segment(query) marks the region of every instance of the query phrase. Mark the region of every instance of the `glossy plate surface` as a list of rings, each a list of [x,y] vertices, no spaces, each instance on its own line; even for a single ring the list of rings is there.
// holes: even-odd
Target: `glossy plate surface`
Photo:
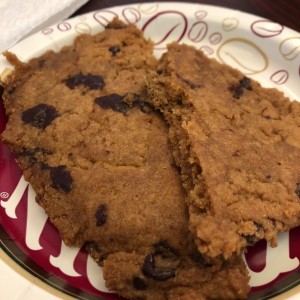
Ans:
[[[42,54],[47,50],[59,51],[62,46],[71,44],[75,37],[82,33],[95,34],[103,30],[110,20],[117,15],[123,22],[135,24],[144,31],[145,36],[152,39],[155,44],[155,54],[158,58],[166,49],[166,45],[173,41],[190,44],[204,51],[207,55],[241,70],[246,75],[259,81],[266,87],[276,87],[293,99],[300,100],[300,34],[277,23],[237,11],[212,6],[174,2],[175,3],[146,3],[108,8],[80,16],[49,27],[22,41],[11,49],[23,62]],[[35,202],[33,190],[24,179],[12,156],[4,145],[0,143],[0,248],[0,279],[7,279],[7,289],[1,289],[1,296],[4,290],[5,298],[11,297],[14,292],[14,281],[19,279],[20,269],[12,267],[15,261],[27,272],[32,273],[35,277],[27,276],[18,284],[23,286],[29,299],[37,293],[36,276],[50,288],[40,287],[43,291],[43,299],[58,299],[70,295],[80,299],[120,299],[106,290],[100,268],[88,256],[84,249],[68,248],[63,244],[55,228],[51,225],[43,211]],[[252,289],[248,299],[269,299],[276,296],[280,299],[295,299],[300,296],[300,242],[300,228],[296,228],[287,233],[281,234],[278,247],[272,249],[263,240],[249,250],[245,258],[251,275],[251,283]],[[5,128],[6,119],[2,102],[0,108],[0,133]],[[0,74],[12,67],[0,55]],[[56,290],[63,291],[65,295],[56,296],[50,291],[54,286]],[[8,278],[7,270],[12,269]]]

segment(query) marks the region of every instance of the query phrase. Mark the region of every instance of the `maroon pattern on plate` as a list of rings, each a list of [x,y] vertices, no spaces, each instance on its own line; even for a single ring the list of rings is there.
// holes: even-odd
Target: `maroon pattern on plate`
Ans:
[[[0,141],[0,247],[15,256],[15,260],[22,264],[49,284],[54,285],[70,294],[78,295],[83,299],[120,299],[115,295],[101,291],[104,287],[101,277],[101,270],[92,260],[84,249],[68,249],[62,242],[57,231],[49,221],[41,208],[35,203],[32,188],[25,182],[13,156]],[[185,3],[186,10],[181,6],[177,9],[171,5],[157,3],[147,6],[141,4],[101,10],[93,12],[89,17],[92,21],[86,21],[82,18],[76,23],[71,20],[65,21],[41,31],[41,36],[54,40],[53,35],[58,34],[65,35],[79,33],[94,33],[92,23],[97,23],[97,30],[103,30],[112,18],[118,16],[127,23],[135,24],[143,29],[145,36],[153,39],[156,50],[161,51],[165,50],[167,44],[173,41],[182,42],[186,40],[210,56],[224,49],[236,34],[244,20],[237,14],[221,16],[217,27],[210,24],[209,19],[213,14],[208,7],[193,6],[189,7]],[[300,269],[299,264],[300,256],[300,227],[281,235],[278,248],[270,249],[263,240],[247,250],[245,258],[252,276],[251,282],[253,286],[248,299],[266,299],[275,294],[280,293],[294,285],[300,284]],[[300,76],[300,66],[297,62],[300,53],[298,49],[300,36],[284,36],[286,30],[283,26],[269,20],[251,17],[254,19],[248,25],[247,30],[255,42],[260,47],[259,41],[268,41],[280,37],[276,50],[284,62],[296,62],[296,77]],[[273,85],[282,86],[290,82],[292,75],[290,68],[279,64],[274,68],[263,71],[265,76]],[[1,100],[0,105],[0,133],[4,130],[6,121],[3,105]],[[251,47],[244,40],[237,39],[233,41]],[[236,53],[232,51],[232,57],[236,58]],[[158,28],[160,29],[159,34],[154,34]]]

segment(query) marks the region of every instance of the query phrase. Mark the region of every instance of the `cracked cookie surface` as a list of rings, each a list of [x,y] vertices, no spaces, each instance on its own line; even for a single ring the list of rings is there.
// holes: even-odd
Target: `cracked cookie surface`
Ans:
[[[286,98],[278,90],[262,88],[257,82],[246,77],[237,70],[208,58],[201,52],[191,46],[174,44],[169,45],[168,51],[160,60],[156,77],[150,80],[148,86],[148,95],[154,105],[163,112],[165,118],[170,125],[169,134],[176,163],[180,168],[183,183],[188,193],[187,201],[190,217],[190,229],[194,234],[198,248],[201,253],[210,257],[222,256],[227,258],[261,239],[267,239],[275,246],[277,233],[298,226],[300,222],[300,201],[299,197],[300,165],[300,103]]]
[[[95,36],[81,35],[72,46],[64,48],[60,53],[50,52],[25,64],[20,62],[11,54],[7,53],[7,58],[15,65],[16,70],[5,83],[4,102],[9,120],[2,138],[16,156],[26,178],[32,185],[37,195],[37,201],[44,209],[67,245],[85,246],[94,259],[103,266],[107,286],[121,295],[131,298],[156,299],[176,298],[195,294],[194,299],[210,298],[210,293],[219,299],[226,295],[226,299],[245,298],[249,289],[246,265],[238,256],[229,263],[217,262],[211,265],[198,253],[188,230],[188,214],[180,179],[174,164],[167,135],[167,128],[159,113],[154,111],[145,101],[143,90],[148,73],[155,70],[156,62],[152,55],[152,44],[143,38],[141,32],[131,25],[127,26],[116,21],[110,24],[105,31]],[[207,274],[199,279],[194,274]]]

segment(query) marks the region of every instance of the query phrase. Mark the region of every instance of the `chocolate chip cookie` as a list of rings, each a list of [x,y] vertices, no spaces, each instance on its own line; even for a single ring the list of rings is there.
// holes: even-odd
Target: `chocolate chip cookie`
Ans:
[[[148,95],[154,105],[163,112],[165,118],[170,125],[169,134],[176,163],[180,167],[184,186],[188,193],[187,203],[189,207],[190,221],[190,229],[194,234],[199,251],[203,254],[212,257],[222,256],[227,258],[261,239],[267,239],[275,247],[277,233],[300,225],[300,197],[299,193],[300,171],[300,103],[288,99],[277,90],[264,88],[235,69],[208,58],[201,52],[191,46],[174,44],[170,45],[166,54],[161,58],[156,76],[148,82]]]
[[[242,259],[237,256],[227,263],[220,260],[209,262],[199,254],[188,229],[188,213],[185,201],[185,194],[173,159],[167,134],[168,130],[160,114],[152,109],[146,101],[144,90],[146,79],[155,70],[157,61],[152,57],[152,43],[144,39],[141,32],[133,26],[114,20],[104,31],[95,36],[83,35],[77,38],[74,45],[63,48],[59,53],[49,52],[24,64],[9,52],[5,55],[17,70],[5,82],[4,103],[9,119],[6,129],[1,137],[16,156],[26,178],[32,185],[37,195],[37,201],[44,209],[67,245],[85,246],[94,259],[103,267],[107,286],[121,295],[131,298],[156,299],[171,299],[196,295],[188,299],[211,298],[245,298],[249,290],[247,270]]]
[[[204,261],[200,255],[192,256],[184,259],[179,262],[175,254],[165,250],[161,253],[157,252],[157,247],[151,254],[145,257],[137,253],[132,254],[119,252],[111,255],[104,261],[104,275],[107,286],[113,290],[118,290],[121,295],[131,299],[151,299],[160,300],[167,299],[194,300],[217,299],[244,299],[248,291],[245,282],[248,274],[243,266],[243,259],[239,256],[235,256],[228,261],[223,263],[221,268],[210,264]],[[173,269],[176,264],[181,266]]]

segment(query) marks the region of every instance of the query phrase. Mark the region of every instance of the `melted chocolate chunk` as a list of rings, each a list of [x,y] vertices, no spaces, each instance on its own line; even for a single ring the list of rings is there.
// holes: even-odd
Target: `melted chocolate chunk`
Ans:
[[[300,183],[299,181],[296,185],[296,190],[295,191],[296,195],[300,198]]]
[[[234,98],[238,99],[243,95],[244,91],[244,89],[251,90],[252,90],[251,81],[248,77],[243,77],[239,82],[238,84],[233,85],[228,89],[231,91]]]
[[[252,246],[257,243],[259,239],[254,235],[246,235],[248,236],[244,236],[244,237],[246,240],[248,244],[248,245]]]
[[[125,114],[129,109],[129,105],[127,103],[123,102],[123,100],[125,96],[116,94],[111,94],[105,96],[99,97],[95,99],[95,103],[99,105],[101,108],[106,109],[112,109],[114,110]]]
[[[139,95],[134,94],[134,101],[130,104],[124,101],[125,95],[112,94],[108,95],[99,97],[94,100],[96,104],[98,104],[101,108],[106,109],[112,109],[125,115],[132,108],[137,108],[141,110],[143,112],[147,114],[148,114],[154,111],[153,110],[150,105],[141,99]]]
[[[154,111],[153,110],[151,106],[142,99],[140,95],[136,94],[134,96],[134,100],[132,106],[135,107],[139,108],[143,113],[149,114]]]
[[[133,277],[132,282],[132,283],[135,289],[140,290],[145,290],[147,289],[147,285],[145,281],[142,278],[138,277]]]
[[[45,104],[39,104],[27,110],[22,113],[22,121],[35,127],[39,128],[44,129],[49,125],[51,124],[54,119],[58,117],[58,113],[55,107]]]
[[[100,246],[97,243],[93,242],[86,242],[85,247],[88,252],[93,251],[100,252],[101,250]]]
[[[248,243],[248,244],[252,246],[253,245],[257,242],[258,242],[259,238],[257,238],[254,234],[252,235],[245,235],[244,237]],[[256,227],[256,231],[259,232],[263,232],[264,228],[262,225],[256,222],[254,222],[254,223]]]
[[[154,255],[150,254],[145,257],[144,262],[142,269],[143,274],[146,276],[148,276],[158,281],[164,281],[169,279],[175,277],[175,272],[173,269],[169,270],[160,269],[155,267],[155,262]]]
[[[119,52],[121,51],[120,47],[116,46],[111,46],[109,49],[109,50],[112,54],[112,56],[114,56]]]
[[[102,250],[100,245],[95,242],[87,242],[85,245],[85,247],[88,252],[91,256],[96,258],[97,262],[102,262],[107,258],[107,254],[102,253]]]
[[[191,259],[200,267],[210,267],[213,265],[210,262],[205,259],[204,258],[198,251],[197,253],[196,253],[192,255],[191,254]]]
[[[48,170],[50,171],[50,175],[52,182],[52,187],[56,188],[57,189],[61,189],[66,193],[70,191],[72,187],[73,180],[68,170],[67,170],[65,165],[62,165],[54,167],[50,166],[48,163],[42,162],[38,162],[39,167],[40,165],[41,170]],[[34,163],[38,161],[34,158]]]
[[[61,166],[54,167],[50,167],[50,173],[53,185],[54,188],[63,190],[66,193],[70,192],[72,188],[73,179],[72,178],[69,171],[67,169],[65,165],[59,165]]]
[[[105,224],[107,220],[107,205],[105,204],[101,204],[98,208],[98,209],[95,216],[96,216],[96,226],[101,226]]]
[[[229,90],[231,91],[234,98],[239,99],[243,94],[243,88],[239,85],[234,85],[230,87]]]
[[[67,86],[71,89],[73,89],[76,87],[81,85],[91,90],[102,89],[104,89],[103,88],[105,84],[103,77],[99,75],[85,74],[79,73],[69,77],[69,78],[64,81]]]
[[[239,82],[241,87],[248,90],[252,90],[251,81],[248,77],[244,76],[243,79],[242,78]]]
[[[255,230],[259,231],[263,231],[264,227],[260,224],[256,222],[253,223],[255,224],[257,229]]]
[[[161,240],[156,244],[154,245],[155,251],[154,255],[160,255],[164,258],[167,258],[171,256],[179,256],[179,254],[177,250],[171,246],[170,246],[166,240]]]

